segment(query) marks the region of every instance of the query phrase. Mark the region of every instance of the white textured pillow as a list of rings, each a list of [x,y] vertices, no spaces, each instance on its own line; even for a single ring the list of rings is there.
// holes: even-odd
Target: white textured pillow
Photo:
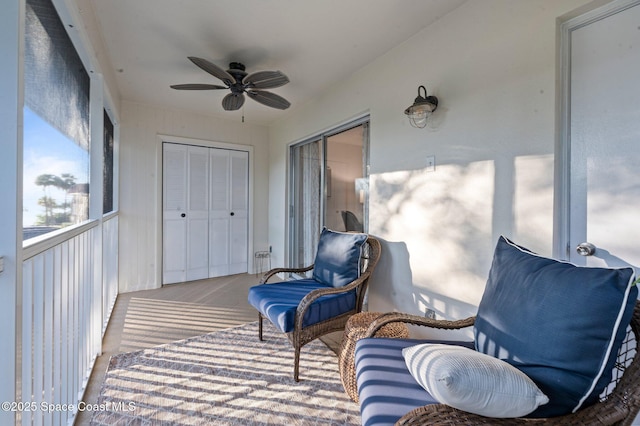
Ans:
[[[532,380],[519,370],[504,361],[468,348],[454,345],[438,344],[422,344],[405,348],[402,352],[408,369],[417,382],[423,387],[439,402],[464,411],[489,417],[500,418],[520,417],[529,414],[539,406],[545,404],[550,400],[538,388]]]

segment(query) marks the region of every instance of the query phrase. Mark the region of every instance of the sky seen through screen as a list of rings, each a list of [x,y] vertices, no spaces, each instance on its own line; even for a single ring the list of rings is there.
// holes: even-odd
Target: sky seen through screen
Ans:
[[[23,182],[23,227],[36,226],[39,217],[45,214],[45,208],[38,204],[38,200],[45,195],[44,188],[35,184],[38,176],[45,174],[60,176],[64,174],[72,174],[75,178],[75,182],[79,184],[89,182],[89,153],[49,124],[31,110],[25,105],[24,109]],[[51,186],[46,189],[48,195],[60,204],[68,200],[68,196],[65,191]]]

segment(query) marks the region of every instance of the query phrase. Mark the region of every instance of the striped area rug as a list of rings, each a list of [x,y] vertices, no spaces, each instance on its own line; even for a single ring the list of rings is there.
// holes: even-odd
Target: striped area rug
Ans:
[[[300,382],[293,381],[293,349],[286,337],[265,320],[264,342],[259,342],[256,322],[152,348],[116,355],[111,358],[99,398],[91,419],[91,425],[307,425],[360,425],[359,407],[345,393],[339,377],[337,357],[325,344],[318,340],[310,343],[301,350]]]

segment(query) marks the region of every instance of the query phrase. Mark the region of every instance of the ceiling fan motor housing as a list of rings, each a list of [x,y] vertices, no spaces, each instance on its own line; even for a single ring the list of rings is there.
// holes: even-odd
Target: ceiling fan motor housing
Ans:
[[[231,62],[227,71],[234,78],[235,82],[228,82],[231,92],[235,94],[241,94],[245,89],[243,82],[242,84],[243,79],[249,74],[245,70],[245,65],[239,62]]]

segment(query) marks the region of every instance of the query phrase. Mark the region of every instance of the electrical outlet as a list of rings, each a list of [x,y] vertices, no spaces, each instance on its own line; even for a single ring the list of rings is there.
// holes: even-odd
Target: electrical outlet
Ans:
[[[436,313],[434,310],[427,308],[424,314],[425,318],[436,320]]]
[[[426,164],[425,171],[427,172],[431,172],[435,171],[435,156],[428,156],[426,159]]]

